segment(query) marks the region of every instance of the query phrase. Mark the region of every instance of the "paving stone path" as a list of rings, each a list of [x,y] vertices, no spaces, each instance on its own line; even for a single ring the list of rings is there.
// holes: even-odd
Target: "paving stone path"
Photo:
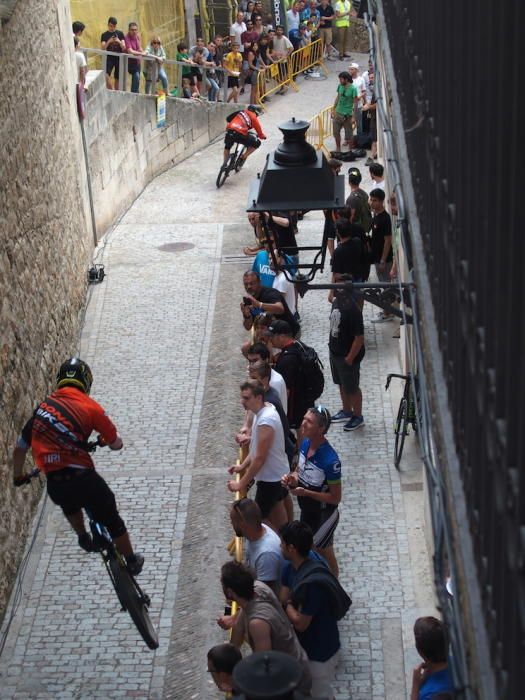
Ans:
[[[81,552],[61,513],[47,501],[43,504],[19,604],[0,661],[0,697],[29,700],[121,697],[161,699],[219,698],[204,667],[207,647],[226,638],[214,621],[224,606],[219,581],[219,567],[227,558],[225,547],[230,538],[225,468],[236,457],[232,436],[242,417],[237,388],[246,373],[238,348],[244,338],[238,305],[242,290],[241,275],[251,262],[238,257],[252,235],[245,222],[246,181],[265,163],[263,149],[218,192],[214,183],[223,144],[217,143],[153,181],[100,246],[98,261],[105,263],[107,275],[103,283],[91,289],[80,351],[94,369],[93,396],[103,404],[118,425],[126,446],[120,453],[96,452],[96,465],[114,489],[133,538],[147,559],[141,581],[152,599],[151,615],[159,630],[160,649],[148,652],[125,613],[121,613],[100,559]],[[407,533],[414,524],[407,521],[401,481],[392,464],[392,403],[383,390],[386,373],[397,368],[397,341],[392,339],[392,323],[377,328],[370,321],[375,310],[366,305],[366,357],[361,368],[366,427],[349,435],[335,425],[328,435],[343,461],[343,501],[336,543],[343,583],[354,597],[352,609],[341,625],[343,648],[337,676],[338,700],[404,699],[413,656],[410,627],[422,603],[414,589],[414,576],[429,588],[425,557],[414,572]],[[309,117],[331,101],[337,80],[333,74],[327,82],[303,86],[297,95],[278,99],[263,119],[269,135],[268,148],[274,148],[280,140],[276,125],[288,116]],[[327,368],[328,305],[325,292],[310,292],[300,301],[304,340],[317,348]],[[318,244],[323,225],[319,213],[307,214],[300,228],[301,244]],[[335,412],[340,404],[328,374],[322,402]],[[294,112],[282,113],[293,102]]]

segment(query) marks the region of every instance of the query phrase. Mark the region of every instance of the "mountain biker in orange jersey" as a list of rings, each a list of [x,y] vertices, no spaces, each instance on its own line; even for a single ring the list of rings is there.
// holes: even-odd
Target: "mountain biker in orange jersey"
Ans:
[[[66,517],[77,534],[80,547],[86,551],[94,551],[92,538],[86,530],[82,508],[88,508],[94,519],[106,527],[119,550],[125,558],[130,572],[136,576],[142,569],[144,557],[133,550],[125,524],[119,514],[113,493],[103,478],[96,471],[86,442],[93,430],[100,434],[100,444],[107,444],[111,450],[120,450],[124,446],[115,426],[100,405],[89,397],[93,377],[89,366],[79,358],[70,358],[59,368],[56,390],[39,405],[24,427],[13,452],[13,482],[16,487],[28,482],[28,476],[24,472],[24,465],[27,453],[31,448],[36,467],[46,475],[48,495],[54,503],[61,507]]]
[[[226,134],[224,144],[224,165],[227,164],[231,148],[236,142],[241,144],[247,146],[247,151],[240,160],[241,168],[250,154],[260,146],[260,139],[267,139],[263,131],[257,116],[260,112],[260,108],[255,105],[249,105],[247,109],[241,110],[233,115],[226,127]],[[248,132],[252,129],[256,131],[259,138]]]

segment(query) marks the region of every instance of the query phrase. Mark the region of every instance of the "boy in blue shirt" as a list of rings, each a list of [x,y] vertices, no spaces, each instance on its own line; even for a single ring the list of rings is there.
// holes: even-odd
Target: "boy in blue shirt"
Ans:
[[[423,663],[416,667],[413,672],[412,686],[410,700],[430,700],[440,693],[454,693],[454,687],[450,671],[448,667],[448,645],[444,626],[442,622],[433,616],[418,618],[414,625],[414,633],[416,650],[423,659]]]

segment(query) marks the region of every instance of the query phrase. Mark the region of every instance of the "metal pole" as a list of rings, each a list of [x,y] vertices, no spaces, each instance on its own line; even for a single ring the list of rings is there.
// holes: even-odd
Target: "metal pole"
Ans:
[[[88,190],[88,196],[90,208],[94,246],[96,247],[98,244],[96,224],[95,214],[91,181],[88,152],[84,124],[84,120],[80,117],[80,124],[86,171]]]

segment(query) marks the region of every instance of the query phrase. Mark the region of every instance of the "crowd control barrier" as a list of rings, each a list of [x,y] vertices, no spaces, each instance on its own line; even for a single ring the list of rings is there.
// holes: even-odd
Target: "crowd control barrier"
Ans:
[[[264,110],[264,99],[274,93],[290,86],[297,92],[298,88],[292,80],[290,72],[288,59],[284,58],[279,61],[258,71],[257,78],[257,102]]]
[[[310,127],[306,133],[306,140],[318,150],[322,149],[326,157],[330,158],[330,151],[326,144],[327,140],[333,137],[332,128],[332,119],[331,114],[333,106],[331,106],[324,109],[313,117],[310,121]]]
[[[288,58],[290,77],[291,81],[298,75],[316,66],[320,67],[327,77],[329,75],[323,60],[323,41],[318,39],[293,52]]]
[[[257,102],[264,110],[264,99],[274,93],[289,86],[296,91],[300,90],[293,78],[318,65],[327,77],[328,73],[323,58],[323,41],[319,39],[293,52],[287,57],[259,71],[257,77]]]

